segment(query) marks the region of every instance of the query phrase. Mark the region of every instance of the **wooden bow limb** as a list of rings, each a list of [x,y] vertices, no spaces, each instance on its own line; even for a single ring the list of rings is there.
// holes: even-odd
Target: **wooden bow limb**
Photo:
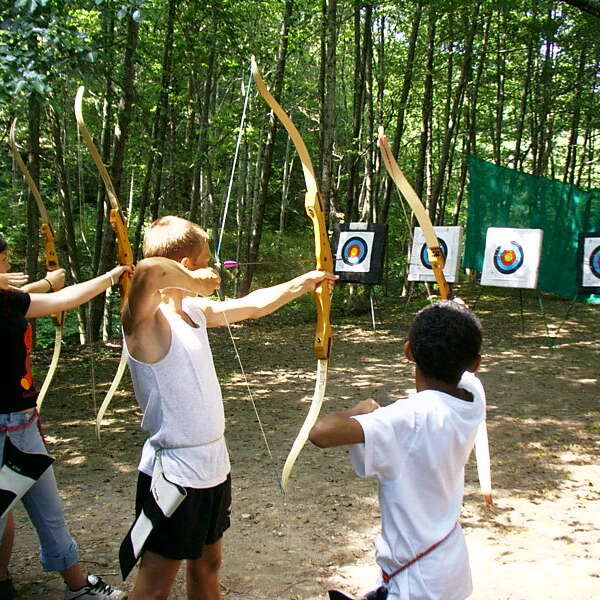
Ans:
[[[84,120],[82,108],[83,96],[85,92],[84,86],[80,86],[77,91],[75,102],[75,114],[79,130],[97,167],[104,185],[111,209],[109,215],[109,221],[116,237],[117,262],[122,265],[133,265],[133,254],[128,235],[127,222],[120,206],[115,188],[108,172],[88,130]],[[100,428],[103,417],[119,385],[125,371],[126,361],[125,350],[123,346],[119,365],[108,392],[101,405],[96,418],[96,436],[100,441]],[[120,294],[121,308],[128,295],[131,283],[131,273],[124,273],[119,280]]]
[[[430,217],[424,205],[404,175],[390,149],[384,131],[383,127],[379,127],[378,136],[378,141],[382,159],[388,173],[401,193],[412,209],[424,235],[428,249],[428,255],[440,292],[440,296],[443,301],[450,298],[450,289],[443,272],[445,260]],[[487,505],[492,505],[491,471],[488,436],[486,423],[484,420],[480,425],[476,436],[475,445],[478,472],[481,492]]]
[[[29,188],[37,206],[41,218],[40,231],[44,244],[44,251],[46,271],[52,271],[60,268],[56,247],[56,239],[55,232],[38,188],[20,154],[15,140],[16,118],[11,123],[9,134],[9,145],[11,153]],[[52,358],[48,370],[37,397],[37,410],[41,413],[41,408],[57,367],[61,351],[64,318],[65,314],[62,312],[51,315],[55,328],[55,340]]]
[[[316,269],[333,272],[333,261],[321,198],[311,159],[303,139],[291,119],[267,88],[262,78],[254,57],[251,58],[251,67],[255,84],[259,92],[285,128],[295,146],[301,161],[307,190],[305,196],[305,210],[313,225],[314,232]],[[308,438],[310,430],[317,420],[325,396],[329,358],[331,353],[332,333],[330,322],[331,296],[331,287],[329,281],[324,281],[313,294],[316,306],[317,316],[314,340],[314,349],[317,360],[317,368],[315,390],[307,416],[293,444],[284,466],[281,477],[281,488],[285,493],[292,469]]]

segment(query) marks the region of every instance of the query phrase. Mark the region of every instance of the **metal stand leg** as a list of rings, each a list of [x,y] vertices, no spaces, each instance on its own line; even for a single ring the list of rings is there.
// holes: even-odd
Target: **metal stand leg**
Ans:
[[[544,307],[541,293],[538,290],[538,301],[540,309],[541,315],[543,319],[546,331],[546,335],[548,340],[549,345],[552,349],[554,346],[552,337],[550,334],[547,320]]]
[[[523,294],[522,289],[519,289],[520,306],[521,326],[522,335],[524,335],[524,320],[523,299]]]
[[[374,309],[374,305],[372,289],[371,287],[369,291],[370,303],[372,324],[372,328],[374,332],[376,329],[375,314]]]

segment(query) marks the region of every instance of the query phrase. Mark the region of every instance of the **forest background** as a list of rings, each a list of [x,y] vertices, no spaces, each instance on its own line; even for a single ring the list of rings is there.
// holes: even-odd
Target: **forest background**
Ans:
[[[287,136],[253,88],[248,93],[250,55],[255,54],[268,86],[294,119],[312,154],[329,223],[360,220],[389,223],[385,286],[377,293],[398,294],[404,282],[411,223],[379,160],[376,139],[377,125],[385,126],[395,154],[436,224],[463,224],[466,218],[468,154],[536,175],[554,178],[589,189],[600,186],[599,144],[600,126],[600,9],[596,1],[509,0],[406,2],[268,1],[207,2],[163,0],[111,1],[15,0],[2,13],[0,117],[3,132],[17,116],[16,137],[56,227],[59,254],[74,282],[104,271],[114,264],[114,235],[107,221],[104,188],[78,134],[73,109],[74,95],[79,85],[85,85],[84,113],[121,200],[136,258],[144,225],[162,214],[177,214],[201,223],[215,240],[224,232],[221,258],[250,263],[225,276],[225,294],[243,295],[253,286],[279,281],[295,269],[284,261],[312,259],[312,235],[302,204],[304,185],[299,160]],[[35,278],[44,272],[38,233],[39,213],[8,152],[0,154],[0,227],[11,243],[16,266]],[[117,303],[100,299],[67,323],[65,338],[69,343],[118,337]],[[51,323],[42,324],[38,344],[51,344]],[[240,127],[246,96],[249,104],[242,132]],[[298,311],[312,311],[309,298]],[[239,135],[239,160],[232,170]],[[340,302],[350,293],[347,289],[335,299]]]

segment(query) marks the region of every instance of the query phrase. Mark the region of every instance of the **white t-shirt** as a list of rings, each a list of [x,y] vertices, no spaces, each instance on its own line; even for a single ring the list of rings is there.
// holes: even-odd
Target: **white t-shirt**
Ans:
[[[223,402],[208,339],[205,315],[193,298],[184,298],[182,308],[198,326],[193,327],[164,305],[160,307],[171,328],[171,344],[166,356],[154,364],[141,362],[130,356],[125,343],[125,349],[137,401],[144,413],[141,425],[150,435],[144,445],[138,469],[148,475],[152,475],[156,450],[161,449],[162,468],[167,479],[184,487],[199,488],[213,487],[225,481],[231,467],[224,435],[225,423]]]
[[[381,569],[389,574],[452,532],[441,545],[396,576],[387,584],[390,600],[462,600],[471,594],[472,586],[467,549],[462,529],[456,525],[461,511],[464,489],[464,466],[473,447],[478,426],[485,419],[485,394],[480,381],[472,374],[466,371],[459,385],[473,394],[473,402],[468,402],[441,392],[429,390],[414,394],[371,413],[354,417],[362,426],[366,442],[351,446],[350,455],[353,467],[359,476],[378,478],[382,530],[376,541],[376,559]]]

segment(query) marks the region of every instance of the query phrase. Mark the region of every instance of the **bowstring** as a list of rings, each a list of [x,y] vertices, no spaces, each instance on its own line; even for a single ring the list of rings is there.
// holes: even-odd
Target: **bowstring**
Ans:
[[[229,207],[233,185],[242,138],[245,126],[250,94],[252,79],[251,69],[246,90],[242,114],[239,127],[233,162],[227,189],[217,244],[215,250],[215,263],[218,270],[221,270],[221,264],[220,255],[227,215]],[[270,445],[249,383],[233,333],[231,326],[227,318],[226,311],[223,311],[223,316],[234,350],[236,358],[248,396],[250,400],[269,457],[273,468],[276,480],[278,480],[278,475]],[[224,302],[224,295],[220,288],[217,292],[220,302]]]

